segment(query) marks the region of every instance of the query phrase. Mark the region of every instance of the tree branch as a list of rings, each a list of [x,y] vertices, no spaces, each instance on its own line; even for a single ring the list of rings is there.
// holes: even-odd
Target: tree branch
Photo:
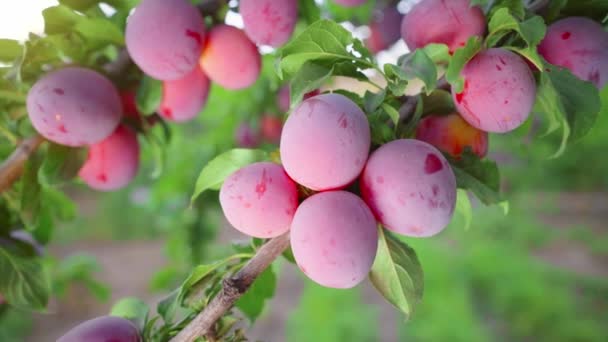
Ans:
[[[25,163],[28,159],[36,150],[44,140],[41,136],[38,134],[30,138],[21,141],[13,152],[0,166],[0,194],[10,188],[15,181],[21,176]]]
[[[200,313],[177,335],[170,342],[190,342],[194,341],[199,337],[206,335],[215,324],[234,304],[249,288],[258,276],[269,267],[272,262],[286,250],[289,245],[289,232],[270,240],[260,248],[254,257],[238,272],[234,276],[224,279],[222,289]]]

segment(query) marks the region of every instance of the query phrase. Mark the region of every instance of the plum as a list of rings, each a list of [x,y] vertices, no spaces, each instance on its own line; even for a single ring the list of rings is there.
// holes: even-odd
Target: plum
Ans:
[[[268,45],[274,47],[279,47],[287,42],[291,36],[298,18],[298,4],[297,0],[240,0],[239,11],[242,17],[246,34],[255,43],[261,45]]]
[[[420,48],[432,43],[439,43],[446,44],[452,52],[465,45],[469,38],[475,36],[481,36],[485,33],[486,27],[486,20],[483,11],[477,6],[472,7],[469,0],[422,0],[411,9],[403,18],[401,25],[401,36],[411,51]]]
[[[108,79],[93,70],[77,67],[67,67],[47,74],[38,80],[30,90],[27,97],[27,109],[30,120],[35,129],[47,139],[62,145],[73,146],[83,146],[96,143],[108,137],[117,127],[121,119],[122,113],[121,98],[116,88]]]
[[[202,51],[205,38],[205,27],[203,18],[199,11],[187,0],[142,0],[128,20],[126,30],[126,44],[128,52],[135,63],[147,74],[154,78],[161,80],[176,80],[184,77],[194,69],[198,62],[199,57]]]
[[[442,231],[450,221],[454,211],[456,200],[456,181],[452,170],[447,161],[437,149],[427,143],[412,139],[402,139],[393,141],[382,146],[371,155],[361,177],[360,184],[362,197],[372,210],[379,222],[383,224],[386,228],[398,234],[415,237],[430,237]]]
[[[280,153],[282,162],[288,174],[298,183],[311,189],[319,191],[342,188],[346,186],[357,178],[364,166],[368,155],[371,142],[369,123],[363,111],[351,100],[341,94],[323,94],[304,100],[290,115],[284,125],[280,143]]]
[[[123,318],[111,316],[102,316],[84,322],[73,328],[57,340],[57,342],[138,342],[142,341],[137,328],[131,321]]]
[[[195,67],[187,76],[181,79],[173,81],[163,81],[163,95],[159,110],[159,114],[164,118],[170,121],[178,122],[182,122],[190,120],[197,116],[203,108],[207,100],[210,88],[210,81],[199,67]]]
[[[370,31],[370,36],[366,42],[367,47],[374,53],[377,53],[388,48],[399,40],[401,36],[400,24],[402,20],[402,16],[395,6],[388,6],[381,9],[373,18],[369,25]]]
[[[272,143],[278,144],[280,140],[283,124],[281,118],[269,114],[265,114],[261,120],[261,129],[262,137],[266,140]]]
[[[243,148],[256,148],[260,143],[260,138],[258,133],[249,123],[243,122],[238,127],[235,134],[236,145]]]
[[[212,29],[208,36],[208,39],[200,59],[200,64],[203,70],[213,82],[215,82],[227,89],[233,90],[246,88],[254,84],[260,75],[261,67],[261,57],[255,44],[251,42],[245,33],[241,30],[235,27],[226,25],[218,25]]]
[[[78,174],[88,186],[96,190],[105,191],[117,190],[125,186],[136,176],[139,166],[139,155],[140,149],[136,134],[131,129],[124,125],[120,125],[113,134],[101,142],[91,146],[88,152],[88,158]]]
[[[501,133],[512,131],[524,123],[531,113],[536,98],[536,83],[533,74],[523,59],[513,52],[498,48],[492,48],[479,53],[467,63],[460,74],[464,79],[464,90],[458,93],[452,88],[452,96],[458,111],[467,122],[480,130],[488,132]]]
[[[287,175],[280,165],[268,162],[258,162],[242,168],[226,178],[220,190],[220,203],[225,216],[232,226],[246,235],[259,238],[270,238],[283,234],[289,230],[295,212],[298,205],[298,194],[296,185]]]
[[[466,147],[470,147],[475,154],[482,158],[486,156],[488,149],[488,133],[481,131],[470,125],[457,113],[453,113],[445,116],[436,116],[434,115],[428,116],[421,120],[416,132],[416,139],[427,142],[440,150],[457,158],[461,155]]]
[[[294,257],[299,267],[310,279],[323,286],[335,288],[351,288],[363,281],[369,272],[374,261],[377,250],[378,234],[374,217],[368,206],[357,196],[349,192],[341,191],[330,191],[316,194],[306,199],[297,209],[291,227],[291,245]]]
[[[582,80],[591,82],[599,89],[603,88],[608,81],[608,34],[600,24],[588,18],[580,17],[570,17],[558,21],[548,27],[545,38],[538,47],[538,51],[549,63],[566,68]]]

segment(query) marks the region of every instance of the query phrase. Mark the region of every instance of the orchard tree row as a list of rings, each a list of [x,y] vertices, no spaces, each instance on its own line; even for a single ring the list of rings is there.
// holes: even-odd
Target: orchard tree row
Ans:
[[[226,219],[235,229],[252,238],[250,245],[234,245],[234,254],[216,262],[196,266],[178,289],[160,302],[155,312],[140,301],[131,298],[117,303],[110,315],[87,321],[68,332],[59,341],[144,341],[246,340],[235,311],[239,310],[253,323],[272,294],[276,279],[270,264],[281,255],[319,285],[339,289],[351,288],[368,279],[407,319],[423,296],[423,270],[414,250],[407,245],[407,238],[432,238],[446,228],[456,211],[471,220],[470,193],[485,205],[509,205],[500,192],[499,166],[487,157],[491,134],[522,134],[534,125],[542,128],[540,136],[560,135],[554,156],[590,132],[601,109],[599,92],[608,82],[608,33],[604,24],[608,4],[594,1],[424,0],[398,8],[399,1],[336,0],[320,3],[310,0],[189,1],[185,0],[112,0],[101,6],[97,0],[65,0],[44,11],[45,34],[32,34],[25,43],[0,39],[0,74],[0,153],[4,160],[0,168],[0,264],[2,301],[11,307],[44,310],[50,294],[51,280],[37,246],[50,243],[54,225],[75,215],[61,186],[78,181],[100,192],[125,188],[140,171],[141,155],[150,153],[156,166],[150,177],[171,177],[162,171],[172,134],[180,123],[195,124],[217,93],[257,91],[255,99],[242,104],[253,113],[229,138],[238,148],[222,151],[204,167],[192,189],[191,209],[202,215],[199,195],[219,189],[219,203]],[[393,64],[379,65],[375,56],[403,39],[410,51]],[[329,86],[337,75],[369,89],[358,93]],[[361,42],[338,21],[369,26],[369,37]],[[227,24],[227,13],[240,13],[243,29]]]

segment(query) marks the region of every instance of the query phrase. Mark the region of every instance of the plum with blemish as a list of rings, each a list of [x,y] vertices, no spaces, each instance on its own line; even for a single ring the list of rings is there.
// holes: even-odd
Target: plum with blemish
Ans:
[[[608,82],[608,34],[600,24],[588,18],[580,17],[570,17],[558,21],[548,27],[545,38],[538,47],[538,51],[549,63],[566,68],[582,80],[591,82],[599,89],[603,88]]]
[[[374,261],[377,249],[378,234],[375,219],[368,206],[357,196],[349,192],[341,191],[330,191],[316,194],[306,199],[297,209],[291,227],[291,245],[294,257],[299,267],[310,279],[323,286],[342,289],[354,287],[365,279],[371,268]]]
[[[203,70],[212,81],[227,89],[234,90],[246,88],[254,84],[260,75],[261,67],[261,56],[256,46],[247,36],[243,31],[235,27],[227,25],[218,25],[211,30],[208,36],[206,44],[200,59],[200,64]]]
[[[357,178],[364,166],[369,152],[371,141],[369,123],[363,111],[351,100],[341,94],[324,94],[307,99],[295,108],[284,124],[280,144],[280,153],[282,162],[288,174],[298,183],[313,190],[320,191],[343,188],[352,182]]]
[[[286,43],[290,38],[293,32],[298,17],[297,12],[298,8],[298,4],[297,0],[241,0],[239,6],[239,11],[242,17],[245,31],[248,37],[255,43],[261,45],[268,45],[274,47],[279,47]]]
[[[207,100],[210,88],[210,81],[199,67],[195,67],[195,69],[183,78],[178,80],[163,82],[163,92],[162,99],[159,110],[159,114],[167,120],[175,122],[182,122],[190,120],[196,117],[202,110]]]
[[[113,134],[101,142],[90,146],[87,160],[79,172],[79,175],[88,186],[94,189],[102,191],[110,191],[119,189],[127,185],[136,176],[139,166],[139,155],[140,149],[136,134],[131,129],[124,125],[120,125]]]
[[[161,80],[176,80],[184,77],[195,68],[202,50],[205,38],[205,26],[201,13],[187,0],[142,0],[133,13],[128,19],[126,29],[126,44],[128,52],[135,63],[147,74],[154,78]]]
[[[366,45],[373,53],[377,53],[388,48],[399,40],[401,36],[400,24],[402,20],[402,14],[398,11],[396,6],[389,6],[383,8],[375,14],[369,25],[370,32],[370,36],[366,41]]]
[[[57,340],[57,342],[140,342],[142,339],[136,326],[129,320],[123,318],[111,316],[101,316],[84,322],[73,328]]]
[[[485,157],[488,151],[488,133],[480,130],[470,125],[457,113],[453,113],[445,116],[438,116],[434,115],[428,116],[421,120],[416,132],[416,139],[427,142],[442,151],[456,158],[460,157],[466,147],[470,147],[475,154],[481,158]]]
[[[262,118],[260,123],[262,136],[266,141],[276,144],[280,142],[281,135],[283,126],[283,122],[280,117],[269,114],[265,114]]]
[[[443,230],[451,220],[454,211],[456,200],[456,180],[450,165],[440,152],[434,147],[427,143],[412,139],[403,139],[393,141],[382,146],[371,155],[361,177],[360,184],[362,197],[372,210],[379,222],[383,224],[386,228],[398,234],[415,237],[429,237],[437,234]]]
[[[83,146],[96,143],[106,138],[115,130],[119,123],[122,115],[121,99],[115,86],[106,78],[93,70],[77,67],[67,67],[50,73],[38,80],[30,90],[27,97],[27,109],[30,120],[35,129],[47,139],[62,145],[73,146]]]
[[[226,178],[220,190],[220,203],[224,214],[229,223],[235,228],[246,235],[259,238],[270,238],[278,236],[288,231],[298,204],[298,194],[296,185],[287,175],[280,165],[268,162],[258,162],[242,168]]]
[[[417,4],[405,15],[401,24],[401,36],[410,50],[421,48],[431,43],[439,43],[446,44],[452,52],[461,47],[466,45],[466,43],[472,36],[483,36],[486,29],[486,20],[483,11],[477,6],[471,6],[470,0],[423,0]]]
[[[467,63],[461,72],[461,76],[464,80],[464,89],[459,93],[452,87],[452,96],[459,113],[471,125],[483,131],[498,133],[504,133],[514,130],[526,121],[532,110],[536,96],[536,83],[533,74],[523,59],[513,52],[498,48],[492,48],[479,53]]]
[[[359,6],[364,4],[369,0],[333,0],[335,3],[341,5],[345,7],[354,7]]]

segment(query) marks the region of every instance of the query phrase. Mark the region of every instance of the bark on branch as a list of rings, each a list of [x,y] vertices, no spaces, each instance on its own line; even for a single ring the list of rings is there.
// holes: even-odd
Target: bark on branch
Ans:
[[[222,289],[200,313],[177,335],[170,342],[190,342],[195,341],[198,337],[205,336],[215,324],[234,304],[249,288],[258,276],[269,267],[272,262],[286,250],[289,245],[289,232],[270,240],[260,248],[254,257],[238,272],[234,276],[224,279]]]
[[[18,180],[22,173],[24,165],[28,159],[36,150],[44,140],[41,136],[38,134],[30,138],[21,141],[13,152],[0,166],[0,194],[11,187],[14,182]]]

